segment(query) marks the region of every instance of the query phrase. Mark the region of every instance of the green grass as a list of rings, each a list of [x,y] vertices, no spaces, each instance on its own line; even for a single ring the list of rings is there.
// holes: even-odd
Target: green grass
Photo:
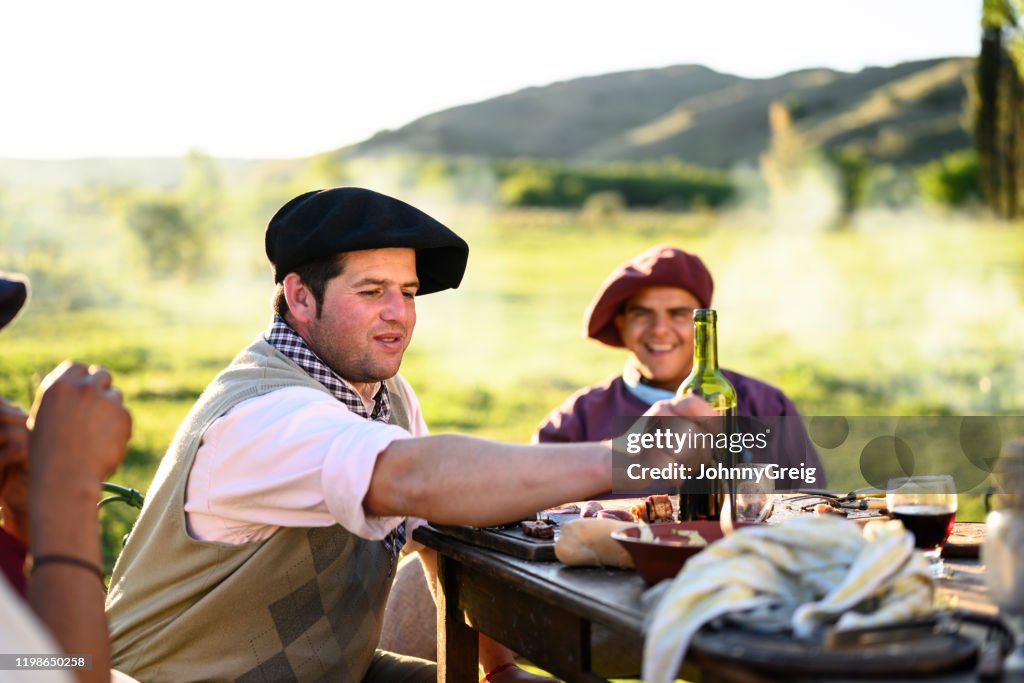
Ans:
[[[849,232],[792,232],[758,213],[709,214],[625,213],[599,225],[570,212],[449,208],[439,212],[471,245],[470,263],[462,289],[418,299],[419,323],[402,371],[417,390],[431,428],[525,443],[542,417],[576,388],[618,373],[625,356],[580,336],[581,314],[603,278],[618,262],[656,243],[671,242],[700,253],[714,273],[723,365],[760,377],[786,390],[805,415],[917,415],[1022,414],[1024,410],[1024,304],[1024,233],[1019,226],[992,225],[966,217],[864,214]],[[73,254],[60,257],[64,275],[51,288],[45,268],[34,273],[36,293],[26,313],[2,335],[1,394],[27,404],[38,378],[68,356],[111,367],[135,420],[130,454],[112,480],[144,490],[178,423],[211,377],[269,322],[270,276],[259,267],[262,231],[252,229],[244,240],[235,232],[225,253],[225,274],[200,284],[150,281],[135,268],[103,269],[100,281],[91,281],[90,269],[69,267]],[[133,515],[129,510],[104,511],[109,563]],[[979,519],[984,515],[976,496],[963,504],[960,519]],[[78,290],[91,292],[89,302],[66,305]],[[10,251],[5,266],[16,270],[19,252]]]

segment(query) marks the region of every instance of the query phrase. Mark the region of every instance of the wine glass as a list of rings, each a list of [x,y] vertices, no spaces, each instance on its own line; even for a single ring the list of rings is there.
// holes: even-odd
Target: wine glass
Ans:
[[[732,479],[732,493],[726,497],[721,518],[722,530],[727,534],[736,529],[764,523],[771,514],[775,501],[775,481],[768,476],[767,468],[761,466],[748,465],[743,467],[741,475]]]
[[[948,475],[928,475],[890,480],[887,487],[887,507],[895,519],[899,519],[914,536],[916,548],[922,550],[929,563],[930,574],[934,578],[943,578],[944,572],[941,551],[954,525],[957,506],[957,495],[953,478]]]

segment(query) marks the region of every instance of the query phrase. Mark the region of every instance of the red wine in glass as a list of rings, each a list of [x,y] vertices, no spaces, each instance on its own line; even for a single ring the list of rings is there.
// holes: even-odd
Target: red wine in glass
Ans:
[[[955,510],[951,510],[946,507],[933,505],[910,505],[897,505],[891,512],[894,518],[900,520],[906,529],[914,535],[916,548],[924,550],[932,550],[943,546],[952,530],[955,518]]]
[[[894,518],[899,519],[907,530],[913,534],[916,548],[921,550],[929,562],[929,572],[934,579],[946,576],[941,557],[941,550],[952,530],[957,506],[957,495],[954,481],[950,475],[927,475],[890,480],[887,486],[887,506]]]

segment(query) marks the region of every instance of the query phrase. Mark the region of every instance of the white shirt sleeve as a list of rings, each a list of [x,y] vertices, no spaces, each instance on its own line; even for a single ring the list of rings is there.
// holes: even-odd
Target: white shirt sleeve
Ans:
[[[190,473],[186,491],[185,513],[189,531],[197,539],[235,544],[264,540],[281,527],[313,527],[339,524],[362,538],[381,540],[402,521],[401,517],[366,517],[362,505],[371,480],[378,454],[396,439],[411,437],[410,433],[397,426],[364,419],[324,392],[304,387],[289,387],[240,403],[208,427]],[[407,383],[401,382],[409,406],[413,436],[426,435],[421,409]],[[409,520],[410,533],[417,522]]]
[[[10,587],[5,577],[0,576],[0,612],[3,616],[0,620],[0,652],[12,654],[7,657],[18,655],[29,656],[63,655],[63,653],[42,624]],[[37,681],[41,683],[73,683],[74,679],[66,670],[38,670],[34,671],[9,669],[0,670],[0,683],[12,683]]]
[[[429,431],[425,421],[419,401],[412,388],[401,375],[396,375],[394,379],[405,396],[405,403],[409,411],[409,420],[412,436],[417,437],[429,435]],[[413,539],[413,532],[417,527],[427,524],[424,519],[409,516],[406,523],[406,543],[402,552],[409,553],[417,551],[424,546]]]

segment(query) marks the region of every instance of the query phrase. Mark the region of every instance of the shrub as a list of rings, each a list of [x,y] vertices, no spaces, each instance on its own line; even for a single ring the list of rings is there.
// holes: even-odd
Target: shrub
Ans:
[[[925,198],[950,207],[961,207],[979,202],[981,197],[980,192],[978,156],[975,150],[964,150],[951,153],[918,169],[916,175],[921,195]]]

